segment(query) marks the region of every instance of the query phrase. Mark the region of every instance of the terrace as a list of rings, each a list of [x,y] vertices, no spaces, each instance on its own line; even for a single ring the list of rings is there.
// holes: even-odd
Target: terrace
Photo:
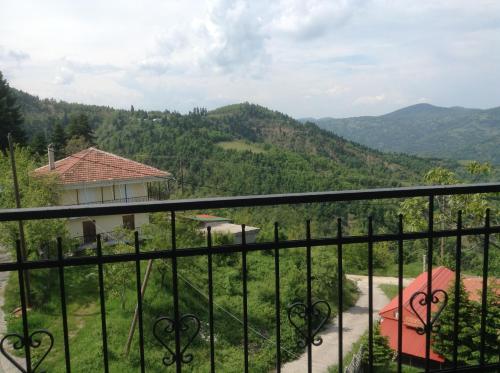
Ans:
[[[322,344],[322,328],[329,319],[332,311],[337,312],[338,342],[338,356],[344,357],[343,335],[350,326],[343,323],[343,290],[345,283],[343,264],[343,248],[351,244],[365,245],[367,249],[367,267],[369,296],[367,318],[368,348],[368,370],[375,371],[374,360],[373,255],[374,245],[385,242],[392,243],[397,247],[398,269],[398,292],[402,300],[404,267],[403,260],[403,248],[411,241],[424,240],[426,244],[427,289],[417,299],[421,308],[426,308],[420,327],[425,337],[425,358],[421,370],[426,371],[497,371],[500,367],[500,361],[487,361],[485,355],[488,306],[486,298],[489,274],[490,238],[500,233],[497,217],[485,211],[484,223],[479,226],[463,226],[460,213],[456,216],[456,228],[435,229],[436,200],[444,196],[484,193],[493,199],[500,191],[500,183],[489,184],[383,189],[196,199],[16,209],[0,211],[0,222],[11,222],[80,217],[162,212],[168,213],[170,228],[170,244],[168,248],[159,247],[153,251],[142,251],[140,232],[135,232],[132,252],[115,254],[104,252],[101,236],[97,236],[96,251],[93,256],[75,256],[65,252],[62,241],[57,239],[57,257],[44,260],[26,260],[20,239],[15,245],[16,260],[0,264],[0,272],[12,272],[17,274],[22,327],[3,336],[0,345],[0,351],[21,372],[41,372],[46,361],[58,350],[63,351],[65,371],[78,370],[78,362],[72,361],[71,334],[68,327],[67,290],[66,275],[71,268],[97,266],[98,282],[98,297],[102,354],[95,357],[102,360],[102,371],[109,372],[113,357],[108,348],[110,335],[106,299],[105,266],[116,263],[132,263],[135,271],[129,275],[136,293],[138,360],[130,366],[142,372],[151,371],[148,350],[152,340],[164,350],[160,358],[163,368],[178,372],[189,371],[197,359],[206,359],[211,372],[219,371],[217,330],[215,322],[213,268],[216,257],[235,255],[241,259],[241,345],[242,371],[252,371],[251,312],[259,312],[248,308],[248,280],[253,268],[248,266],[248,258],[252,253],[265,252],[273,256],[274,300],[274,334],[265,337],[274,344],[274,370],[281,373],[285,357],[285,337],[281,332],[285,324],[291,324],[298,336],[298,343],[307,355],[307,372],[320,371],[314,364],[315,348]],[[310,221],[304,218],[304,239],[281,239],[279,221],[274,226],[274,239],[266,242],[246,243],[244,225],[242,225],[242,243],[219,245],[213,243],[211,231],[208,227],[205,246],[199,247],[184,247],[178,244],[181,232],[176,229],[179,213],[186,211],[205,211],[287,205],[307,207],[313,204],[335,204],[362,201],[369,203],[379,201],[396,201],[417,197],[423,198],[427,206],[427,229],[417,231],[404,227],[402,215],[398,219],[397,229],[391,232],[379,233],[373,219],[367,216],[367,231],[362,234],[345,234],[343,221],[339,218],[332,222],[335,234],[324,237],[313,237]],[[436,240],[443,238],[455,241],[455,268],[456,280],[461,278],[461,258],[462,242],[469,237],[479,237],[482,243],[482,288],[479,354],[476,364],[461,364],[457,355],[461,341],[455,336],[453,358],[445,364],[437,366],[430,360],[432,338],[439,325],[439,314],[433,312],[439,294],[449,290],[433,288],[431,275],[438,245]],[[57,270],[60,308],[57,312],[61,320],[62,338],[55,338],[50,325],[33,328],[27,302],[26,273],[47,269]],[[144,263],[156,260],[166,261],[171,269],[170,290],[163,293],[165,297],[171,297],[172,307],[157,315],[153,323],[143,317],[143,285]],[[179,263],[190,258],[203,258],[206,262],[206,312],[200,313],[200,309],[183,310],[180,303],[185,295],[179,289]],[[320,248],[330,248],[338,263],[336,310],[324,299],[319,299],[314,293],[313,283],[317,278],[312,263],[314,252]],[[306,284],[302,300],[291,304],[282,304],[280,261],[292,250],[301,250]],[[398,373],[404,370],[400,342],[395,362]],[[206,354],[194,354],[189,350],[197,343],[207,350]],[[456,291],[454,306],[455,317],[459,313],[460,302]],[[398,319],[398,341],[401,337],[403,319]],[[344,371],[344,360],[340,358],[337,364],[338,371]],[[403,306],[401,301],[398,306],[401,314]]]

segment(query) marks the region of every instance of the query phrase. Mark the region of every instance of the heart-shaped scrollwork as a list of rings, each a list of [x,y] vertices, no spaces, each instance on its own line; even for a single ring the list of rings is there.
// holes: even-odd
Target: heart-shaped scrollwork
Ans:
[[[186,351],[198,334],[200,329],[200,321],[195,315],[189,314],[185,314],[179,320],[179,325],[177,325],[173,319],[169,317],[159,317],[155,322],[153,326],[153,334],[158,341],[167,351],[162,360],[165,366],[171,366],[177,359],[175,351],[175,347],[173,350],[169,345],[169,340],[168,335],[171,335],[175,333],[176,328],[178,328],[179,332],[183,334],[187,332],[187,341],[184,346],[180,350],[180,361],[183,363],[190,363],[194,358],[191,353],[185,353]],[[189,332],[190,328],[193,331]]]
[[[31,367],[31,372],[36,373],[41,364],[51,350],[54,344],[54,338],[52,334],[46,330],[37,330],[28,335],[28,344],[31,348],[35,349],[39,348],[43,345],[42,341],[44,336],[49,337],[49,344],[43,353],[41,357],[34,366]],[[8,333],[0,341],[0,352],[18,369],[24,373],[28,371],[16,361],[6,350],[6,346],[5,344],[11,341],[12,347],[16,350],[20,350],[26,347],[25,339],[23,336],[17,333]],[[39,372],[43,373],[43,371]]]
[[[425,292],[419,291],[413,294],[410,299],[410,306],[414,313],[418,318],[423,326],[417,327],[416,331],[419,335],[423,335],[429,330],[436,333],[439,329],[439,325],[434,323],[438,320],[443,310],[446,306],[448,301],[448,295],[445,290],[440,289],[432,291],[430,299]],[[430,320],[430,325],[427,324],[416,310],[414,306],[414,302],[419,298],[418,303],[422,306],[426,306],[430,300],[431,305],[441,303],[437,311],[432,316]],[[442,297],[439,297],[438,294],[442,294]]]
[[[329,319],[331,314],[331,307],[325,300],[318,300],[312,304],[310,308],[305,304],[301,302],[297,302],[292,304],[287,308],[288,318],[291,324],[302,337],[297,343],[300,348],[304,348],[307,344],[311,343],[316,346],[321,345],[323,341],[321,337],[317,336],[318,333]],[[307,332],[307,328],[308,318],[311,318],[311,322],[317,326],[311,331],[310,337]],[[300,327],[293,319],[297,317],[304,320],[305,326]],[[324,308],[324,312],[322,312],[321,308]]]

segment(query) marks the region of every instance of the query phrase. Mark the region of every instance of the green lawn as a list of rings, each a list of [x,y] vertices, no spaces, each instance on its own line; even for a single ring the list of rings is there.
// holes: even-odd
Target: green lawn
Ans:
[[[381,284],[379,286],[386,296],[390,299],[392,299],[398,295],[398,285],[386,284]]]
[[[246,141],[239,140],[236,140],[232,141],[220,142],[216,144],[226,150],[247,151],[249,151],[256,154],[262,153],[266,153],[267,151],[259,145],[251,143]]]

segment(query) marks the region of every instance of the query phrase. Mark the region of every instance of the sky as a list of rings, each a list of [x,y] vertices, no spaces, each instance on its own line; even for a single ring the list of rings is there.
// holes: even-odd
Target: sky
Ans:
[[[422,102],[443,106],[459,106],[485,108],[500,106],[500,0],[245,0],[176,1],[158,0],[100,0],[44,1],[4,0],[0,11],[0,69],[11,85],[40,97],[122,108],[134,107],[149,110],[174,110],[184,113],[195,107],[213,108],[245,101],[259,104],[295,117],[341,117],[384,114],[402,107]]]

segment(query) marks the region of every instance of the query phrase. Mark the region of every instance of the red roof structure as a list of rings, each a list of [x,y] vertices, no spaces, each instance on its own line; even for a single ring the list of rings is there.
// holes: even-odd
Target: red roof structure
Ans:
[[[49,165],[44,166],[39,168],[34,171],[34,175],[41,175],[56,174],[61,184],[77,184],[107,181],[124,180],[145,179],[166,178],[171,177],[170,173],[165,171],[103,151],[94,147],[90,147],[77,153],[55,162],[55,169],[49,171]]]
[[[420,358],[425,358],[425,335],[419,335],[416,329],[424,326],[411,307],[410,302],[412,295],[418,292],[422,292],[427,293],[427,272],[422,273],[411,283],[403,290],[402,313],[403,322],[402,335],[402,353],[408,355]],[[397,352],[398,334],[398,296],[395,296],[379,313],[381,317],[380,330],[382,335],[388,337],[390,347]],[[432,291],[439,289],[446,291],[450,288],[455,278],[455,273],[448,268],[440,266],[432,270]],[[463,278],[464,285],[470,299],[474,301],[481,301],[482,278]],[[416,298],[413,303],[414,309],[423,320],[426,321],[426,305],[421,305],[418,301],[424,297],[421,295]],[[430,359],[440,363],[444,362],[444,358],[431,349],[430,354]],[[436,312],[440,306],[444,295],[437,293],[440,303],[431,305],[431,312]]]

